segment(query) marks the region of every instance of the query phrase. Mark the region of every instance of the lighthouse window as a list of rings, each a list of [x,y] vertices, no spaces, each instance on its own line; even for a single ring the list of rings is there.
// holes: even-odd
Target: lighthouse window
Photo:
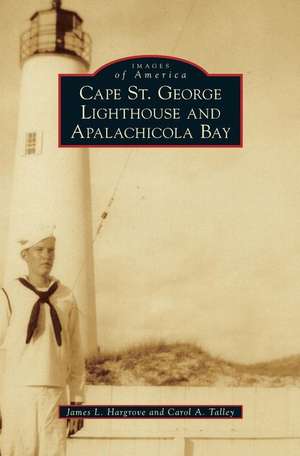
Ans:
[[[37,134],[37,132],[27,132],[25,138],[25,155],[30,155],[38,153],[42,152],[41,151],[41,140],[40,135]]]
[[[31,132],[26,134],[25,153],[27,155],[34,154],[36,151],[36,134],[35,132]]]

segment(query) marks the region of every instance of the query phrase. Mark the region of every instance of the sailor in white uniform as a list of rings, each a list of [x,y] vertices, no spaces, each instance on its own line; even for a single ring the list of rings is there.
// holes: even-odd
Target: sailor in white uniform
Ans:
[[[58,418],[59,405],[70,403],[78,405],[84,401],[85,370],[80,337],[77,305],[71,290],[50,275],[55,255],[55,238],[52,231],[47,228],[32,231],[31,235],[21,240],[21,255],[27,264],[28,275],[14,280],[4,289],[0,290],[0,344],[2,353],[0,370],[2,374],[1,400],[0,404],[2,419],[1,456],[64,456],[66,449],[66,420]],[[74,433],[82,427],[82,420],[70,420],[69,434]]]

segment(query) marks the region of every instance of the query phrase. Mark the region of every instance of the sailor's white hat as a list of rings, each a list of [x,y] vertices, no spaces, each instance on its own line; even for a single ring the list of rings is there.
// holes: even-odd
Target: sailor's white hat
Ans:
[[[48,238],[55,238],[54,231],[55,233],[55,226],[53,225],[43,225],[39,226],[35,226],[31,228],[24,233],[24,236],[18,238],[17,241],[20,247],[20,251],[22,251],[31,247],[41,241]]]

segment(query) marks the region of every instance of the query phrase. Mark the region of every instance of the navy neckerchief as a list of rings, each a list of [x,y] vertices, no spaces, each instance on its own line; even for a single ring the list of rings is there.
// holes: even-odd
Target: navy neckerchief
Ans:
[[[58,287],[58,281],[54,282],[46,291],[41,291],[37,289],[29,282],[23,278],[18,278],[21,284],[35,293],[39,298],[35,303],[32,309],[27,329],[26,344],[30,342],[34,332],[37,327],[41,304],[47,303],[49,305],[52,322],[56,340],[58,346],[61,346],[62,342],[61,334],[62,328],[57,312],[55,308],[50,301],[50,297],[54,294]]]

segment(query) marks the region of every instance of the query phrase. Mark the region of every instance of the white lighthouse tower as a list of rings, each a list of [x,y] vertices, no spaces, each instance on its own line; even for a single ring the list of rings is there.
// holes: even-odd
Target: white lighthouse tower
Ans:
[[[68,149],[58,148],[58,73],[75,73],[86,72],[89,66],[90,46],[89,36],[82,31],[82,20],[76,12],[63,9],[60,0],[55,0],[49,9],[38,11],[30,17],[30,28],[21,36],[21,60],[22,70],[18,127],[13,188],[12,194],[8,252],[5,276],[6,280],[21,274],[24,266],[16,247],[16,240],[22,236],[25,230],[33,225],[51,224],[56,226],[57,250],[54,274],[74,290],[81,315],[81,329],[86,355],[95,354],[97,347],[93,257],[92,246],[90,183],[89,172],[89,153],[87,149]]]

